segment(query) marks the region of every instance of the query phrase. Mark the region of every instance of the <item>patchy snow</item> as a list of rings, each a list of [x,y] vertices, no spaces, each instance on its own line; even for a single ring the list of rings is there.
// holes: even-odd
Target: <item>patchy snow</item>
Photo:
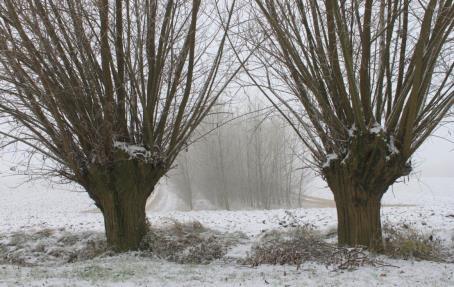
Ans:
[[[351,125],[353,126],[348,130],[349,137],[353,137],[357,129],[356,128],[355,124]]]
[[[116,141],[114,143],[114,148],[121,150],[128,154],[131,158],[137,158],[137,157],[146,159],[151,158],[151,152],[145,148],[145,147],[128,143],[124,142]]]
[[[322,168],[326,168],[330,166],[331,162],[332,161],[338,159],[338,155],[334,153],[329,153],[331,154],[327,154],[326,159],[327,160],[323,163]]]
[[[394,155],[399,153],[399,151],[397,147],[395,145],[395,141],[394,136],[391,135],[388,143],[388,149],[391,155]]]
[[[369,131],[370,133],[375,134],[379,134],[384,130],[382,126],[380,124],[376,123],[369,129]]]
[[[206,227],[223,232],[243,232],[249,238],[231,249],[226,256],[232,260],[219,260],[207,265],[171,263],[157,258],[143,257],[136,253],[99,257],[94,259],[76,262],[34,266],[0,265],[0,286],[188,286],[454,286],[454,264],[423,261],[410,261],[382,258],[386,263],[398,267],[361,267],[354,271],[333,271],[320,264],[304,263],[299,270],[292,266],[278,266],[262,265],[254,268],[237,263],[236,259],[242,258],[249,252],[252,245],[263,232],[273,229],[284,229],[293,224],[311,224],[322,232],[331,233],[336,225],[336,211],[333,207],[322,208],[234,211],[168,211],[174,198],[162,196],[157,204],[165,207],[160,212],[158,207],[148,212],[148,217],[152,225],[160,226],[176,220],[184,222],[198,221]],[[67,250],[77,252],[81,246],[103,232],[103,219],[85,193],[63,190],[61,186],[51,187],[41,183],[25,184],[15,189],[7,182],[0,191],[0,237],[6,237],[17,232],[32,234],[42,229],[57,230],[56,241],[46,242],[60,248],[66,247],[57,240],[67,234],[87,237],[75,245],[68,244]],[[447,246],[454,246],[454,178],[424,178],[419,181],[397,184],[387,194],[383,200],[385,206],[382,210],[383,221],[394,225],[403,222],[417,229],[442,239]],[[331,200],[325,189],[312,188],[311,196]],[[37,249],[43,241],[30,242],[30,249]]]
[[[254,268],[218,262],[207,265],[183,265],[152,259],[138,257],[130,254],[110,258],[94,259],[88,264],[84,262],[64,265],[54,269],[41,268],[17,268],[10,266],[0,269],[0,276],[4,281],[6,286],[14,286],[16,282],[25,286],[161,286],[268,286],[410,286],[450,286],[454,283],[452,266],[448,264],[440,264],[428,262],[416,262],[391,260],[391,264],[399,264],[400,268],[384,268],[364,267],[359,270],[348,272],[333,272],[321,265],[309,263],[303,266],[298,270],[292,266],[262,266]]]

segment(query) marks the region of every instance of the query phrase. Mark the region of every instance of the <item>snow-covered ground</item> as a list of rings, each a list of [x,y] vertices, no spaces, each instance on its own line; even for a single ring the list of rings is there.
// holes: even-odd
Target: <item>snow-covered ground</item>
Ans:
[[[54,265],[39,264],[35,266],[0,265],[0,286],[222,286],[454,286],[454,264],[423,261],[410,261],[382,258],[386,263],[398,267],[379,267],[365,266],[353,271],[336,271],[316,263],[304,263],[299,270],[294,266],[278,266],[262,265],[254,268],[237,263],[231,260],[218,260],[207,265],[187,264],[177,264],[150,257],[143,257],[132,253],[109,257],[102,257],[90,260]],[[99,233],[103,232],[103,219],[85,193],[70,191],[59,186],[50,186],[40,183],[28,183],[16,188],[6,179],[0,189],[0,238],[16,232],[32,233],[41,230],[63,230],[69,233],[80,234]],[[245,256],[252,243],[265,231],[277,228],[284,228],[282,223],[296,219],[300,224],[310,223],[323,232],[333,230],[336,225],[336,213],[333,207],[293,209],[289,211],[293,218],[289,218],[289,212],[285,210],[219,211],[170,211],[172,204],[161,200],[166,207],[158,210],[151,205],[148,215],[151,223],[156,226],[175,220],[184,222],[196,220],[206,227],[223,232],[241,231],[249,238],[230,250],[227,256],[233,258]],[[445,245],[454,247],[454,178],[423,178],[409,183],[396,185],[384,198],[383,221],[396,225],[402,222],[442,239]],[[309,196],[330,200],[330,195],[322,185],[314,183]]]

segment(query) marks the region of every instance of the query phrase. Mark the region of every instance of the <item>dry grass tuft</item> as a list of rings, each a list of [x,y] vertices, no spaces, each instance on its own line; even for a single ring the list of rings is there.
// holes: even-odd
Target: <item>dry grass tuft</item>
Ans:
[[[384,238],[385,254],[393,258],[438,261],[444,261],[449,255],[445,248],[443,246],[442,241],[431,234],[426,234],[411,227],[409,224],[403,223],[398,226],[394,226],[386,222],[383,227]]]
[[[142,242],[141,247],[141,251],[149,252],[156,257],[183,264],[207,264],[215,260],[220,259],[225,255],[230,247],[239,241],[244,235],[240,233],[222,233],[204,227],[201,223],[197,221],[185,223],[174,221],[173,223],[162,228],[150,228],[150,230]]]

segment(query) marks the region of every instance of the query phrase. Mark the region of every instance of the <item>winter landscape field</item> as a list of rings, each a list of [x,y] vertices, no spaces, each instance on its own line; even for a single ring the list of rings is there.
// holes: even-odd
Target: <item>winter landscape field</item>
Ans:
[[[336,286],[454,286],[454,0],[342,0],[44,0],[0,0],[0,287],[183,286],[191,287],[212,286]]]
[[[222,257],[202,263],[180,263],[143,252],[134,252],[117,255],[101,252],[95,256],[89,254],[98,247],[101,251],[104,238],[102,217],[85,193],[65,190],[62,186],[53,186],[43,183],[24,184],[18,187],[6,180],[0,192],[0,275],[0,286],[319,286],[454,286],[454,280],[454,196],[454,179],[449,177],[428,177],[399,184],[385,198],[382,214],[383,222],[401,229],[410,228],[418,231],[427,239],[438,240],[451,255],[441,260],[421,260],[416,258],[396,259],[390,257],[370,255],[377,262],[361,264],[350,269],[340,269],[338,264],[328,265],[311,261],[303,262],[301,266],[264,264],[257,266],[243,262],[259,239],[272,230],[283,232],[299,226],[310,225],[320,233],[327,242],[335,242],[336,212],[329,200],[329,193],[323,189],[314,188],[307,196],[307,207],[298,209],[227,211],[206,210],[196,211],[173,211],[175,199],[162,196],[161,201],[167,201],[167,210],[148,209],[147,215],[153,228],[174,227],[176,223],[188,223],[191,227],[196,222],[202,230],[200,236],[220,238],[226,242]],[[211,251],[195,248],[186,252],[202,253]],[[192,242],[195,246],[200,242]]]

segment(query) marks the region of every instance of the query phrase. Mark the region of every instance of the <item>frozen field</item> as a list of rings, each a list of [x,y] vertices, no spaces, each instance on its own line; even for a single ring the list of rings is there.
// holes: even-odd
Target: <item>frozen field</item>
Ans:
[[[157,211],[150,208],[148,216],[153,226],[165,225],[174,220],[183,222],[198,221],[205,227],[222,232],[241,232],[247,235],[229,249],[225,259],[217,260],[207,265],[173,263],[152,257],[144,257],[136,253],[102,257],[73,263],[52,263],[40,264],[39,258],[35,258],[35,263],[28,266],[10,265],[0,265],[0,286],[225,286],[454,286],[454,263],[438,263],[426,261],[398,260],[387,258],[379,258],[390,267],[363,266],[353,271],[336,271],[318,263],[305,263],[298,269],[294,266],[282,266],[264,265],[253,267],[237,263],[236,259],[245,257],[251,246],[263,232],[273,229],[283,229],[291,219],[301,224],[313,224],[320,232],[328,233],[335,229],[336,223],[335,209],[329,206],[330,195],[320,186],[314,186],[308,196],[324,198],[324,208],[309,208],[289,210],[251,211],[169,211],[173,204],[163,202],[167,208]],[[50,230],[55,234],[76,234],[81,238],[102,237],[103,225],[102,218],[85,193],[62,190],[60,186],[51,187],[40,184],[26,184],[14,189],[7,183],[0,187],[0,240],[8,240],[13,233],[33,234],[43,230]],[[394,193],[389,192],[384,200],[383,221],[395,225],[403,223],[441,239],[446,247],[454,248],[454,178],[425,178],[407,185],[401,184],[394,187]],[[160,199],[171,201],[171,197],[164,197]]]

